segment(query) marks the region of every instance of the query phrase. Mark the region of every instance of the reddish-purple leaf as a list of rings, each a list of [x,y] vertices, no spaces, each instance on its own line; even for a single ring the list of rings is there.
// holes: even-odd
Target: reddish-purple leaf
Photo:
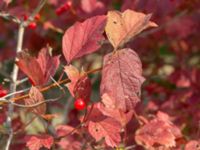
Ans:
[[[138,56],[133,50],[127,48],[125,49],[120,50],[113,54],[113,53],[108,54],[104,57],[104,61],[102,75],[102,79],[100,89],[101,87],[101,96],[102,94],[107,93],[111,99],[115,100],[115,107],[118,108],[122,109],[123,111],[132,110],[139,101],[140,101],[139,96],[141,92],[141,84],[143,83],[144,79],[142,76],[142,65],[140,60]]]
[[[185,147],[185,150],[199,150],[200,146],[200,141],[192,140],[188,142]]]
[[[106,21],[106,16],[102,15],[103,16],[97,16],[90,18],[86,20],[82,23],[79,23],[79,22],[75,24],[66,31],[63,37],[62,43],[63,47],[63,53],[68,63],[70,63],[73,59],[78,58],[82,56],[96,51],[100,46],[99,42],[103,40],[104,38],[102,34],[103,33]]]
[[[33,105],[39,103],[44,102],[44,98],[41,92],[37,88],[33,86],[29,92],[29,96],[30,98],[25,99],[25,105]],[[37,114],[40,115],[44,115],[46,111],[46,103],[44,103],[36,107],[31,108],[31,110],[32,112]]]
[[[90,134],[94,137],[96,141],[100,141],[101,139],[105,138],[105,142],[108,146],[113,147],[117,147],[119,144],[121,140],[120,134],[121,126],[117,121],[112,118],[107,118],[97,122],[90,121],[88,125],[88,129]]]
[[[111,147],[116,147],[120,142],[121,141],[120,132],[122,128],[121,124],[115,119],[111,117],[106,116],[101,112],[100,107],[101,104],[99,103],[97,103],[93,105],[93,107],[88,108],[88,112],[90,112],[90,114],[87,118],[87,124],[85,125],[88,125],[88,129],[89,133],[93,136],[91,137],[95,138],[97,142],[98,141],[104,138],[105,140],[106,145],[110,146]]]
[[[72,136],[68,136],[65,138],[63,138],[57,143],[62,150],[79,150],[82,148],[82,144],[79,140],[78,142],[78,139]]]
[[[116,102],[110,98],[107,94],[104,94],[102,97],[102,101],[104,105],[100,104],[99,105],[99,110],[106,116],[113,118],[118,121],[121,125],[123,127],[127,126],[126,125],[131,119],[133,115],[133,111],[125,112],[127,113],[123,112],[120,108],[115,108],[114,102]]]
[[[59,56],[52,57],[50,54],[49,50],[48,48],[44,48],[40,50],[40,51],[37,58],[33,56],[31,56],[28,52],[24,51],[18,54],[18,59],[20,59],[16,62],[19,67],[30,79],[33,83],[35,85],[43,85],[47,83],[49,80],[51,78],[49,77],[54,75],[60,63]]]
[[[74,129],[72,126],[64,125],[58,125],[56,128],[56,133],[58,137],[67,135],[67,134],[71,133]]]
[[[168,148],[171,147],[175,147],[176,145],[176,139],[181,137],[182,136],[180,131],[178,127],[177,127],[169,120],[169,116],[168,115],[158,111],[157,118],[153,119],[149,122],[148,122],[142,127],[136,131],[135,139],[138,144],[142,145],[148,149],[159,146],[163,146]]]
[[[104,3],[100,1],[94,0],[81,0],[81,8],[83,11],[85,13],[90,16],[93,15],[91,16],[97,15],[104,14],[106,10]],[[82,15],[81,13],[80,15]]]
[[[50,149],[54,142],[54,140],[52,136],[45,134],[41,135],[30,136],[28,137],[26,145],[29,149],[30,150],[40,150],[40,148],[44,147],[48,149]]]

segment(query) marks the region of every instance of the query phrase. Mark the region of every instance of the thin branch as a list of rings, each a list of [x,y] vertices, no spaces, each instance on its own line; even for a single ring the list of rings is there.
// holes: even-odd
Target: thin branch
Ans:
[[[46,2],[48,0],[43,0],[38,4],[37,8],[36,8],[28,19],[28,20],[24,22],[24,21],[17,20],[19,24],[18,34],[17,43],[16,53],[18,53],[23,50],[22,49],[23,40],[25,27],[29,24],[29,22],[33,20],[35,16],[42,8]],[[14,109],[14,105],[11,103],[13,103],[11,98],[10,101],[9,99],[10,103],[8,105],[8,113],[7,117],[6,122],[9,132],[9,137],[6,144],[5,150],[9,150],[10,145],[12,141],[13,137],[12,121],[12,117]],[[17,85],[17,80],[19,68],[18,67],[15,63],[14,66],[11,78],[13,82],[10,85],[10,92],[12,93],[16,91]],[[4,18],[9,18],[13,21],[15,21],[16,18],[10,15],[11,14],[1,13]],[[18,58],[14,59],[17,60],[17,59]]]
[[[8,113],[6,121],[7,126],[9,130],[9,137],[7,141],[7,143],[5,149],[5,150],[9,150],[9,149],[13,136],[12,122],[12,118],[14,107],[11,103],[9,103],[8,108]],[[14,66],[13,70],[12,75],[11,77],[13,82],[10,85],[10,92],[12,93],[16,91],[17,85],[17,81],[18,73],[19,69],[17,65],[14,65]],[[21,51],[22,49],[23,40],[24,32],[24,28],[21,23],[18,30],[18,33],[17,46],[16,51],[17,53]]]
[[[60,84],[65,84],[70,82],[70,79],[66,78],[68,79],[64,79],[60,81],[59,81],[56,83],[54,83],[48,86],[41,89],[40,88],[40,92],[44,92],[47,91],[52,88],[57,87],[57,84],[62,85]],[[24,98],[28,98],[29,96],[29,94],[27,94],[14,98],[12,98],[13,103],[14,102],[16,101],[23,100]],[[103,68],[98,68],[96,69],[91,70],[87,72],[85,73],[88,74],[94,73],[101,70]]]
[[[47,1],[48,0],[41,0],[38,5],[34,10],[27,20],[23,22],[23,26],[25,27],[29,25],[30,22],[34,20],[35,17],[40,11],[43,7]]]
[[[18,17],[13,16],[10,14],[6,12],[0,11],[0,17],[9,21],[11,21],[15,23],[20,24],[21,20],[20,22],[20,19],[16,18]]]

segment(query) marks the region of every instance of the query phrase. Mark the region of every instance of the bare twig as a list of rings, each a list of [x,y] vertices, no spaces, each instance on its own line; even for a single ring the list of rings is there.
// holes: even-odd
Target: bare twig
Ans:
[[[35,17],[40,11],[43,7],[47,1],[48,0],[41,0],[38,5],[34,10],[27,20],[22,23],[24,27],[28,26],[30,22],[34,20]]]
[[[15,23],[19,23],[18,35],[17,42],[17,46],[16,51],[17,53],[21,51],[22,51],[22,47],[24,34],[25,27],[29,24],[29,22],[33,20],[35,15],[39,12],[46,2],[48,0],[41,0],[37,7],[30,16],[27,21],[23,22],[25,21],[16,20],[18,21]],[[12,100],[13,99],[9,99],[10,103],[8,105],[8,112],[6,122],[9,132],[9,137],[6,144],[5,150],[9,150],[10,145],[12,141],[13,135],[12,122],[12,118],[14,107]],[[16,91],[17,85],[17,81],[18,73],[19,69],[17,65],[14,65],[13,72],[11,77],[13,82],[10,85],[10,92],[12,93]],[[1,12],[1,16],[6,19],[7,18],[13,21],[15,21],[16,17],[11,16],[10,14],[2,13]],[[16,59],[17,61],[17,58]]]
[[[5,149],[5,150],[9,150],[9,149],[13,136],[12,122],[12,116],[14,108],[12,104],[10,103],[9,102],[8,109],[8,113],[6,123],[9,130],[9,139],[8,137],[7,143]],[[19,66],[15,65],[14,66],[13,70],[12,75],[11,77],[13,82],[10,85],[10,92],[12,93],[16,91],[17,84],[16,84],[18,73],[19,68],[17,67]],[[16,51],[19,52],[22,50],[22,46],[24,33],[24,27],[20,24],[18,31],[17,47]]]
[[[0,11],[0,17],[1,17],[7,20],[11,21],[15,23],[20,24],[20,19],[16,18],[18,17],[13,16],[10,14],[6,12]]]

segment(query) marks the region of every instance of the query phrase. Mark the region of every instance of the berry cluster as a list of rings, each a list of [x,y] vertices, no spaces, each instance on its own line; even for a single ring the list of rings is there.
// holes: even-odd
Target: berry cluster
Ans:
[[[72,5],[72,2],[71,1],[67,1],[67,2],[58,8],[56,9],[56,13],[58,16],[62,14],[70,9]]]
[[[34,18],[35,22],[34,20],[33,22],[29,23],[28,28],[31,29],[36,29],[37,25],[35,21],[39,21],[41,17],[40,14],[37,14]],[[24,22],[25,21],[28,19],[28,15],[27,14],[23,15]]]

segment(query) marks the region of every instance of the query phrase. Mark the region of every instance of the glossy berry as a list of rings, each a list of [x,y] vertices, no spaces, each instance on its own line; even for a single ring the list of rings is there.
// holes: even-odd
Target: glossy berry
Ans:
[[[29,29],[35,29],[37,26],[38,25],[34,22],[31,22],[28,26]]]
[[[77,110],[81,110],[85,109],[86,105],[84,100],[80,98],[76,100],[75,99],[74,106]]]
[[[60,7],[56,9],[56,13],[58,16],[67,11],[71,8],[72,4],[72,3],[73,2],[69,1],[67,2]]]
[[[4,89],[1,89],[0,92],[0,97],[3,97],[8,94],[8,91]]]

